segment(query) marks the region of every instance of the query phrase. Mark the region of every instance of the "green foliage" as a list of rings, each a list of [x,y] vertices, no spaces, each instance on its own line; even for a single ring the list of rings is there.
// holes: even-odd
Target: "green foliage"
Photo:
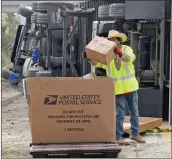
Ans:
[[[1,25],[1,43],[2,49],[1,47],[2,51],[1,54],[2,61],[1,59],[2,65],[0,66],[5,66],[10,64],[10,58],[12,50],[13,44],[15,39],[17,28],[19,24],[19,17],[17,16],[13,13],[6,12],[1,14],[2,18]]]
[[[19,24],[19,17],[17,16],[13,13],[5,12],[6,13],[2,13],[2,21],[1,26],[2,24],[2,47],[8,45],[14,41],[16,33],[17,27]]]

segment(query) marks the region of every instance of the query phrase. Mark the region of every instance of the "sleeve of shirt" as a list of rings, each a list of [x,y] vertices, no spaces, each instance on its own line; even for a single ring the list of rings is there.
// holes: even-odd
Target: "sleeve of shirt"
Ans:
[[[127,47],[126,50],[126,51],[121,58],[124,62],[129,63],[133,63],[135,61],[136,57],[134,53],[133,54],[133,49],[131,47]]]

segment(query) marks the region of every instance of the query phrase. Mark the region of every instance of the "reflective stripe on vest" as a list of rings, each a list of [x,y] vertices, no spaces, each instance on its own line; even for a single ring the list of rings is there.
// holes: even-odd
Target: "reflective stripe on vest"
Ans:
[[[121,77],[116,78],[112,78],[115,80],[113,81],[119,81],[126,80],[132,78],[136,77],[135,76],[135,73],[131,74],[130,73],[128,66],[128,64],[124,64],[125,69],[126,73],[126,75]],[[107,75],[108,77],[112,77],[111,74],[110,64],[111,63],[107,64]],[[123,52],[126,53],[126,49],[127,47],[126,45]]]
[[[134,78],[135,76],[135,74],[128,74],[128,75],[117,78],[114,78],[114,81],[120,81],[130,79],[130,78]]]
[[[124,64],[125,69],[126,73],[126,75],[121,77],[115,78],[114,77],[114,81],[120,81],[130,79],[135,77],[135,73],[131,74],[130,73],[128,66],[128,64]],[[126,49],[127,47],[126,45],[123,52],[126,53]]]

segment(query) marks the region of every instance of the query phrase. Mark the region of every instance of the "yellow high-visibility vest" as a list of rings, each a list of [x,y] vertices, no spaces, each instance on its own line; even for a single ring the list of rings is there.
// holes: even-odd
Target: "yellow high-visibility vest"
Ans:
[[[119,70],[118,71],[116,67],[113,59],[108,65],[104,65],[100,63],[97,63],[95,66],[95,67],[100,68],[102,68],[106,70],[106,72],[107,76],[113,78],[114,80],[114,87],[115,95],[118,95],[130,92],[137,91],[139,88],[138,82],[135,76],[135,71],[134,67],[133,62],[135,59],[136,58],[133,52],[132,48],[126,45],[122,45],[122,49],[123,53],[130,55],[130,61],[128,62],[123,62],[125,61],[121,60],[121,66]]]

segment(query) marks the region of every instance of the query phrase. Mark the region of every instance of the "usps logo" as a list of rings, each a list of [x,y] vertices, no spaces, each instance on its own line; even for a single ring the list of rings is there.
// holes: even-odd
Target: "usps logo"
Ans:
[[[44,104],[47,105],[56,105],[57,103],[58,95],[47,95],[44,100]]]

